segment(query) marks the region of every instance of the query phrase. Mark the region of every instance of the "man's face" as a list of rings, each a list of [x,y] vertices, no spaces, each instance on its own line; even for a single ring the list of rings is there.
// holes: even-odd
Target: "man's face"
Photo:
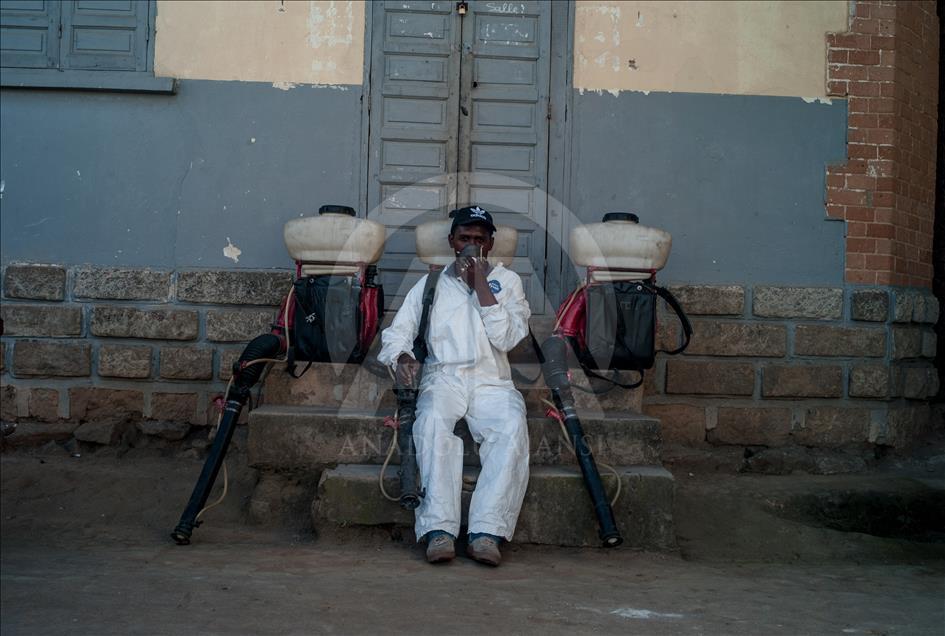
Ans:
[[[486,227],[478,224],[465,225],[457,226],[454,233],[450,234],[448,238],[450,244],[456,253],[459,253],[462,249],[468,245],[473,245],[477,247],[481,247],[483,256],[486,257],[493,247],[494,243],[494,238]]]

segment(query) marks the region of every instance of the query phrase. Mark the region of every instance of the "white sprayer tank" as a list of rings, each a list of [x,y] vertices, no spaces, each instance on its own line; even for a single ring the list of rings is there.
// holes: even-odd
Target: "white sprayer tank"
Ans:
[[[284,225],[284,239],[288,252],[293,260],[326,264],[372,264],[379,260],[383,251],[386,234],[385,226],[376,222],[355,217],[354,209],[344,206],[325,205],[321,207],[318,216],[294,219]]]
[[[416,247],[417,255],[424,264],[436,266],[448,266],[456,260],[455,253],[448,241],[452,221],[448,219],[429,222],[420,225],[415,229]],[[490,262],[495,263],[501,262],[505,267],[509,267],[514,257],[517,245],[517,229],[508,226],[498,225],[496,229],[494,247],[487,257]]]
[[[584,225],[573,228],[570,234],[570,258],[576,265],[604,270],[630,270],[636,272],[654,272],[663,268],[667,262],[673,238],[667,231],[640,225],[636,215],[628,213],[610,213],[605,215],[602,222]]]

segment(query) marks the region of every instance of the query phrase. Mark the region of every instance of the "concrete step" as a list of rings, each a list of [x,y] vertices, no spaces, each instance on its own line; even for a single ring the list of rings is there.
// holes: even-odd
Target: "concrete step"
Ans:
[[[600,546],[596,519],[579,470],[575,467],[537,466],[532,468],[528,487],[514,538],[515,542],[568,546]],[[374,465],[355,465],[347,464],[323,471],[312,507],[312,518],[317,533],[355,526],[398,526],[413,528],[413,513],[384,498],[379,489],[380,466]],[[673,519],[674,479],[664,468],[653,466],[623,466],[615,469],[619,475],[622,491],[614,507],[615,519],[624,539],[624,547],[664,551],[675,549],[675,533]],[[463,523],[465,527],[469,501],[479,470],[468,466],[464,472],[463,503]],[[395,496],[399,487],[395,471],[389,469],[385,476],[385,489]],[[617,476],[602,470],[605,485],[610,493],[614,491]]]
[[[285,372],[284,365],[275,365],[266,378],[264,390],[266,404],[326,407],[348,410],[364,410],[377,412],[384,409],[394,410],[396,402],[392,390],[391,377],[378,375],[361,365],[320,363],[314,365],[298,380]],[[574,390],[575,403],[584,414],[597,415],[613,411],[642,411],[642,387],[634,390],[615,388],[600,395]],[[523,394],[529,414],[543,414],[546,407],[540,400],[550,399],[548,390],[540,376],[540,368],[537,364],[517,363],[513,365],[526,379],[537,378],[536,383],[516,382],[516,386]],[[590,381],[580,369],[572,369],[572,381],[576,387],[591,388]],[[627,374],[627,381],[635,380],[635,374]],[[593,386],[598,387],[607,385],[596,380]]]
[[[248,449],[250,465],[260,469],[287,471],[316,471],[339,464],[379,464],[383,462],[393,438],[393,430],[382,425],[384,416],[394,411],[344,410],[312,407],[267,405],[250,412]],[[590,448],[597,461],[613,465],[656,465],[660,464],[661,442],[659,419],[633,412],[613,412],[604,417],[580,415]],[[576,461],[557,422],[547,417],[529,417],[528,422],[532,465],[574,465]],[[465,424],[462,420],[455,431],[464,439],[467,465],[478,465],[477,447],[473,442]],[[396,450],[391,463],[400,463]]]

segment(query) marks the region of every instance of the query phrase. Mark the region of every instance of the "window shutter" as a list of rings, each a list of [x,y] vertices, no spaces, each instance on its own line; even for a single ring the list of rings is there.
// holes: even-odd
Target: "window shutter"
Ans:
[[[4,0],[0,5],[0,66],[5,67],[32,68],[54,68],[58,67],[60,46],[59,39],[60,9],[61,3],[57,0]]]
[[[71,0],[62,3],[63,18],[62,69],[147,71],[148,15],[150,3],[146,0]]]

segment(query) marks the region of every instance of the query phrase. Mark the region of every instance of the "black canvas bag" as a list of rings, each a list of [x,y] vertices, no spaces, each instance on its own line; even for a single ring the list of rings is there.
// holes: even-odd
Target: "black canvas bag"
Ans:
[[[361,317],[359,309],[361,286],[354,276],[302,276],[294,282],[293,296],[295,308],[288,362],[291,368],[295,361],[329,361],[334,363],[361,362],[367,351],[361,351],[359,340]]]
[[[687,348],[692,332],[691,324],[678,302],[669,291],[647,280],[593,284],[587,288],[585,349],[578,354],[583,367],[594,369],[625,370],[642,371],[653,366],[657,352],[655,344],[656,338],[658,298],[663,298],[678,317],[684,329],[684,341],[681,346],[665,353],[676,354]]]

